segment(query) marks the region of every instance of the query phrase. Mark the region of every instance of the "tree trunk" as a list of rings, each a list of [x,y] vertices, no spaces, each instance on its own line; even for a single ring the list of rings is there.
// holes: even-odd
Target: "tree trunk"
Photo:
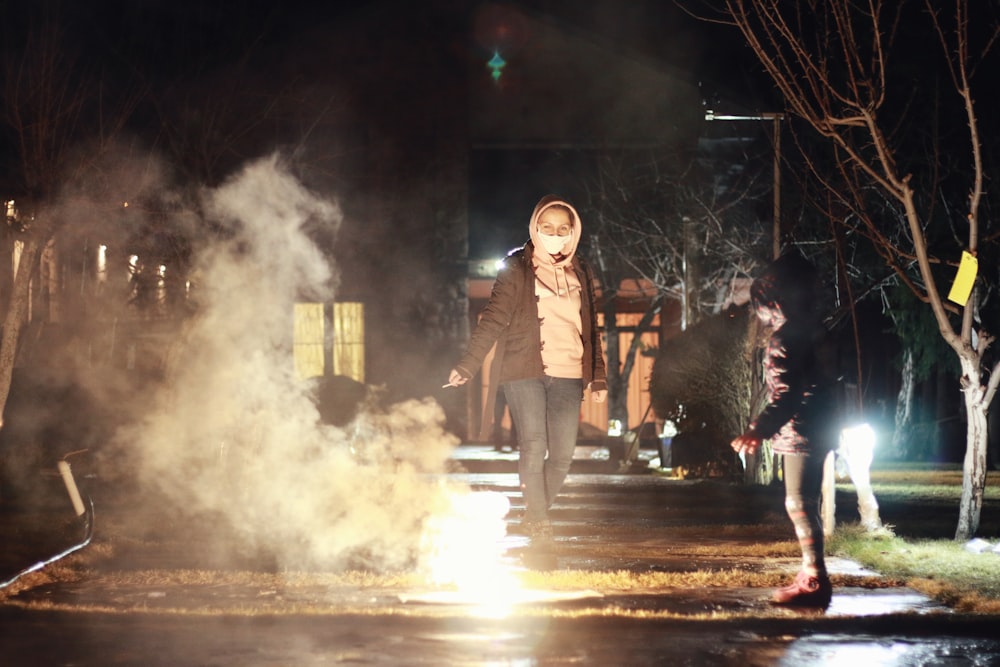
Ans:
[[[26,319],[29,303],[31,277],[38,263],[44,243],[34,234],[29,233],[25,235],[24,246],[19,259],[10,299],[0,335],[0,429],[3,425],[3,415],[9,395],[20,334]]]
[[[903,367],[901,371],[901,385],[897,397],[895,412],[894,430],[891,445],[891,455],[895,458],[902,460],[906,459],[912,452],[913,412],[913,404],[915,392],[914,365],[912,353],[907,350],[904,354]]]
[[[757,417],[767,404],[768,400],[767,390],[763,381],[763,349],[757,344],[760,333],[760,324],[757,316],[748,317],[747,331],[748,362],[751,366],[751,376],[748,422]],[[745,482],[767,486],[777,481],[776,473],[780,465],[780,456],[773,453],[769,440],[765,440],[755,454],[746,456],[744,460],[745,474]]]
[[[975,353],[971,352],[967,355],[960,356],[963,373],[964,393],[967,421],[967,442],[963,468],[963,484],[958,525],[955,536],[956,541],[967,541],[975,535],[979,527],[987,472],[987,448],[988,444],[987,415],[988,405],[985,401],[985,390],[981,383],[979,359]]]
[[[643,315],[640,321],[635,328],[631,343],[627,351],[620,377],[620,390],[625,406],[623,414],[623,428],[629,428],[628,421],[627,398],[630,379],[635,362],[635,358],[642,343],[641,335],[649,330],[651,322],[661,310],[662,298],[656,298]],[[637,423],[637,428],[642,425]]]
[[[993,469],[1000,467],[1000,409],[995,401],[991,401],[990,405],[987,410],[988,452],[988,461]]]
[[[697,302],[698,287],[700,283],[699,268],[702,251],[700,243],[696,233],[696,224],[686,215],[683,219],[683,237],[682,274],[683,278],[682,303],[682,314],[681,331],[686,330],[697,322],[699,309]]]
[[[776,471],[780,462],[780,456],[774,455],[771,445],[770,440],[765,440],[758,451],[753,454],[749,454],[744,457],[744,482],[748,484],[768,486],[774,483],[776,479]]]
[[[606,351],[608,394],[608,420],[619,420],[623,429],[628,429],[627,387],[622,376],[620,360],[620,338],[617,323],[617,311],[614,298],[607,298],[603,307],[606,345]]]

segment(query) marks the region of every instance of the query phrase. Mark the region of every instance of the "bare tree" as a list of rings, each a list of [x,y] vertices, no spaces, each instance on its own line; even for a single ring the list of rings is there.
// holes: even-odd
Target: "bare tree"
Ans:
[[[67,37],[66,17],[59,14],[59,8],[44,4],[26,9],[25,23],[11,22],[2,49],[4,81],[0,111],[11,142],[8,168],[12,172],[6,184],[15,204],[8,206],[5,231],[13,259],[8,265],[12,278],[3,303],[3,323],[0,338],[0,416],[7,406],[14,369],[20,357],[32,292],[31,285],[37,273],[42,253],[58,232],[79,216],[79,211],[98,202],[102,215],[115,205],[100,200],[105,191],[96,192],[95,167],[116,142],[142,95],[127,85],[114,94],[105,88],[102,78],[80,60],[76,42]]]
[[[651,148],[604,154],[592,182],[587,183],[587,207],[593,211],[592,245],[605,293],[605,327],[609,359],[620,359],[615,303],[623,296],[615,291],[625,278],[638,278],[645,310],[620,369],[617,364],[609,364],[609,416],[627,422],[626,398],[630,374],[641,343],[641,332],[648,330],[655,316],[662,313],[665,302],[674,301],[681,305],[679,328],[683,331],[709,313],[717,313],[731,301],[735,279],[752,275],[757,261],[752,252],[763,245],[766,225],[754,216],[751,204],[759,198],[766,186],[758,174],[742,170],[706,169],[699,160],[672,150]],[[760,164],[742,155],[728,164]]]
[[[605,156],[587,204],[597,212],[597,228],[602,254],[612,256],[621,273],[640,277],[661,294],[682,303],[682,330],[705,314],[719,311],[725,304],[734,277],[751,275],[760,259],[753,254],[766,238],[766,225],[754,215],[753,206],[768,186],[761,182],[760,174],[742,172],[738,177],[724,181],[699,168],[698,162],[675,154],[651,152]],[[754,162],[743,155],[745,162]]]
[[[55,22],[48,20],[26,32],[21,50],[5,53],[5,81],[3,105],[4,119],[16,140],[17,168],[21,177],[20,197],[14,201],[21,208],[8,207],[6,223],[13,238],[17,259],[13,262],[14,278],[5,307],[0,345],[0,416],[6,406],[20,337],[28,313],[29,285],[44,247],[53,236],[55,221],[43,215],[35,216],[35,204],[53,192],[76,124],[80,118],[88,92],[74,74],[75,64],[60,48],[61,34]]]
[[[972,16],[974,2],[954,0],[947,14],[932,0],[914,3],[897,0],[805,0],[793,4],[776,0],[725,0],[724,20],[738,28],[783,97],[789,111],[829,143],[828,160],[811,159],[809,167],[847,214],[837,222],[864,236],[894,273],[934,314],[940,333],[959,361],[967,424],[963,487],[955,540],[969,539],[978,530],[986,476],[987,410],[1000,382],[1000,363],[988,368],[983,359],[995,335],[980,318],[984,284],[981,277],[965,305],[948,302],[940,290],[954,274],[959,249],[974,257],[979,251],[985,174],[980,132],[984,110],[974,106],[973,80],[999,35],[994,16]],[[948,88],[936,98],[936,115],[913,103],[914,82],[893,58],[913,34],[921,35],[909,57],[929,58],[933,47],[935,70],[923,70],[922,76],[943,72]],[[928,203],[936,199],[934,168],[956,162],[963,163],[966,177],[961,211],[950,211],[950,219],[963,219],[951,240],[931,213]],[[919,154],[928,135],[899,130],[927,119],[965,128],[964,138],[938,136],[933,146],[936,158],[925,173],[911,156]],[[899,209],[900,217],[894,220],[877,215],[884,206],[871,206],[876,198]]]

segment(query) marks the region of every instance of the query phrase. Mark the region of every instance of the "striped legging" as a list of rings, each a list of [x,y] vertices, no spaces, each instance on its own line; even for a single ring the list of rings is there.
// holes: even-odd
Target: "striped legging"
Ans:
[[[821,576],[827,575],[824,557],[824,536],[820,509],[824,460],[825,456],[816,453],[784,454],[783,461],[785,488],[785,505],[787,513],[793,524],[802,552],[802,566],[804,571]]]

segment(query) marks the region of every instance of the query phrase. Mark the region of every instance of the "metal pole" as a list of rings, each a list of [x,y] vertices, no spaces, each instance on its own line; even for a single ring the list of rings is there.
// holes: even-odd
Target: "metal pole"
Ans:
[[[780,141],[781,135],[780,126],[785,114],[773,112],[766,112],[755,115],[740,115],[718,114],[711,110],[706,110],[705,121],[773,121],[774,162],[773,167],[773,217],[772,240],[773,258],[780,257],[782,234],[780,200],[780,178],[781,146]]]
[[[774,156],[773,179],[774,184],[773,189],[773,258],[776,259],[780,256],[782,234],[780,202],[780,181],[781,135],[780,126],[781,118],[781,114],[774,114],[773,126]]]

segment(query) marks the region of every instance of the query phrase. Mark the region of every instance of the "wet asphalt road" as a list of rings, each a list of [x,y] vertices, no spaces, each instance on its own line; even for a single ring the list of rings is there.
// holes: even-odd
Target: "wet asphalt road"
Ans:
[[[284,617],[258,619],[207,617],[87,615],[42,612],[25,617],[12,610],[2,610],[4,664],[20,666],[195,665],[205,666],[270,665],[725,665],[751,667],[770,665],[918,666],[997,665],[1000,642],[982,636],[995,634],[995,620],[949,626],[924,619],[915,623],[891,618],[862,623],[848,620],[803,624],[794,620],[723,622],[590,618],[516,617],[509,619],[484,619],[465,616],[456,608],[454,614],[436,618],[387,616]]]
[[[215,666],[339,665],[713,665],[851,665],[919,666],[1000,665],[998,617],[960,615],[907,588],[838,588],[826,613],[802,613],[771,607],[766,600],[769,590],[716,588],[566,595],[525,602],[501,615],[461,599],[440,598],[427,591],[352,594],[330,593],[329,605],[312,613],[257,616],[201,611],[177,613],[178,603],[151,586],[109,591],[92,581],[35,588],[0,605],[0,664],[18,666],[210,665]],[[758,562],[726,553],[732,542],[713,529],[732,522],[754,524],[782,513],[780,493],[715,482],[681,481],[650,474],[616,474],[606,461],[588,459],[585,449],[554,512],[556,540],[553,550],[536,554],[516,534],[506,539],[506,557],[526,568],[684,572],[696,569],[771,568],[794,573],[794,559]],[[518,503],[514,455],[494,455],[488,448],[460,447],[456,476],[476,489],[498,491]],[[834,560],[832,571],[874,577],[852,563]],[[717,548],[693,557],[684,542],[713,543]],[[229,591],[225,594],[251,600],[259,591]]]

